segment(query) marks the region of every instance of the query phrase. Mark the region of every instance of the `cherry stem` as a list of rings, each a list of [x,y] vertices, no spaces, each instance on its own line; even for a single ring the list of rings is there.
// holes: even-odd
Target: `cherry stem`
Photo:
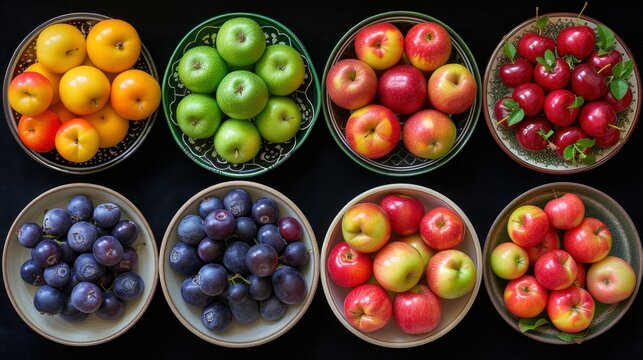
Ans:
[[[609,64],[604,65],[604,66],[596,72],[598,73],[599,75],[602,71],[611,66],[611,64],[607,63]]]
[[[580,24],[580,18],[581,16],[588,4],[588,2],[585,2],[583,7],[578,15],[577,20],[577,24]]]
[[[536,10],[536,24],[538,24],[539,14],[539,8],[537,5]],[[542,30],[539,26],[538,28],[538,34],[540,35],[542,34]]]
[[[622,132],[622,131],[626,130],[622,127],[620,127],[614,124],[610,124],[607,126],[609,126],[618,130]]]
[[[509,116],[507,116],[505,117],[500,120],[496,122],[496,125],[499,125],[508,120]]]

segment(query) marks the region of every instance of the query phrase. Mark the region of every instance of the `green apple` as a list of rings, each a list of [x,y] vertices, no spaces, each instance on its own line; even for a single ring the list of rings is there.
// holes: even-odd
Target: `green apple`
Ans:
[[[214,136],[214,147],[217,154],[230,163],[238,164],[247,162],[252,159],[258,154],[261,147],[261,137],[256,127],[250,120],[242,119],[228,119],[222,122]]]
[[[216,91],[216,100],[222,111],[231,118],[238,119],[249,119],[254,117],[262,111],[268,102],[269,92],[265,83],[259,76],[252,72],[244,70],[237,70],[229,73],[224,77]]]
[[[274,143],[283,143],[293,138],[299,130],[302,118],[300,109],[296,102],[289,97],[277,96],[271,96],[263,110],[255,117],[256,125],[262,137],[267,140]]]
[[[177,70],[180,81],[190,90],[194,92],[205,93],[214,93],[221,81],[228,72],[228,66],[217,50],[212,47],[204,45],[200,45],[187,50],[182,57],[179,62]]]
[[[524,275],[528,270],[530,265],[529,260],[529,256],[526,250],[520,246],[510,241],[497,245],[492,251],[489,259],[489,263],[493,272],[500,278],[510,280],[516,279]]]
[[[271,94],[284,96],[290,94],[299,88],[304,81],[305,73],[305,64],[300,54],[295,49],[288,45],[282,44],[276,44],[267,47],[259,60],[255,66],[255,73],[261,77],[266,83]]]
[[[425,268],[423,258],[416,248],[407,243],[399,241],[393,241],[388,243],[375,254],[373,261],[373,273],[379,284],[386,289],[395,292],[402,292],[407,291],[414,287],[419,281],[424,273]]]
[[[255,20],[245,17],[236,17],[225,21],[219,30],[216,36],[216,47],[221,55],[230,65],[241,66],[253,64],[261,57],[266,47],[266,37],[261,27]]]
[[[221,122],[223,115],[213,96],[206,94],[193,93],[186,96],[179,102],[176,112],[176,119],[181,130],[189,137],[195,139],[201,139],[208,138],[214,135]]]
[[[475,286],[477,277],[477,271],[473,260],[465,253],[459,250],[453,249],[439,251],[430,259],[429,264],[426,270],[426,279],[429,286],[432,291],[441,298],[446,299],[455,299],[463,296],[471,292]]]

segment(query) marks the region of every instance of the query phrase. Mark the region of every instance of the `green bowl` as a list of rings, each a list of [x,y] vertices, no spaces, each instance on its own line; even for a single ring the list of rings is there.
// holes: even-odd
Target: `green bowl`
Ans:
[[[569,182],[555,182],[536,187],[520,195],[507,205],[497,217],[490,229],[485,242],[483,252],[484,267],[483,272],[484,283],[488,294],[494,306],[503,319],[512,327],[528,337],[542,342],[554,344],[567,344],[580,343],[596,337],[613,327],[626,313],[634,301],[640,285],[643,272],[643,264],[641,260],[643,253],[638,232],[634,224],[628,214],[616,201],[606,194],[590,186]],[[504,306],[503,295],[504,289],[508,281],[500,278],[493,273],[489,261],[493,248],[501,243],[511,241],[507,232],[507,222],[512,211],[522,205],[530,204],[542,207],[550,200],[567,192],[571,192],[579,195],[585,204],[586,216],[591,216],[602,220],[608,227],[612,234],[612,247],[609,255],[617,256],[622,258],[632,265],[637,278],[635,291],[630,297],[616,304],[608,305],[596,302],[595,316],[586,333],[582,333],[582,337],[569,337],[559,331],[550,324],[540,326],[533,330],[522,332],[519,325],[519,319],[510,314]],[[539,317],[548,320],[545,312]],[[533,274],[533,270],[530,266],[528,273]]]
[[[179,147],[189,158],[200,166],[214,173],[235,178],[247,178],[267,172],[287,160],[304,142],[310,133],[319,114],[321,102],[319,80],[310,57],[304,46],[294,33],[282,24],[268,17],[250,13],[227,13],[206,20],[189,31],[175,49],[168,63],[162,82],[162,104],[171,133]],[[178,64],[184,53],[191,48],[201,45],[214,46],[216,35],[219,29],[226,20],[241,16],[250,18],[258,22],[265,34],[267,45],[280,43],[290,45],[301,54],[305,64],[306,73],[304,83],[291,96],[299,105],[302,111],[302,121],[299,131],[292,140],[278,144],[263,140],[259,153],[254,159],[242,164],[232,164],[220,157],[215,151],[213,145],[213,138],[197,140],[191,138],[181,132],[176,117],[176,109],[181,99],[191,92],[178,79]]]
[[[26,147],[19,138],[17,125],[21,115],[10,108],[8,100],[8,88],[11,81],[15,76],[21,73],[29,66],[35,62],[36,56],[36,40],[41,31],[50,25],[58,23],[66,23],[75,26],[86,36],[93,25],[100,21],[110,17],[100,14],[79,12],[60,15],[41,24],[25,37],[15,51],[10,61],[5,74],[3,89],[4,114],[10,130],[14,138],[27,154],[40,164],[65,173],[80,174],[94,173],[111,167],[123,161],[139,148],[149,133],[155,121],[158,110],[145,119],[137,121],[130,121],[127,136],[118,144],[109,148],[99,149],[98,153],[89,161],[81,163],[74,163],[66,160],[60,156],[56,150],[45,153],[38,153]],[[151,56],[143,44],[140,56],[134,67],[150,74],[158,81],[158,76],[156,68]]]
[[[360,22],[351,28],[339,41],[334,48],[328,59],[324,70],[323,79],[326,79],[328,73],[333,64],[345,58],[356,58],[353,42],[358,31],[365,26],[381,22],[389,22],[395,25],[405,34],[415,24],[428,21],[440,24],[449,32],[452,42],[452,53],[448,63],[459,63],[465,66],[474,75],[477,85],[477,96],[470,109],[463,113],[451,116],[457,128],[456,140],[451,150],[441,158],[433,160],[419,158],[408,152],[401,141],[391,153],[379,159],[369,159],[362,156],[353,151],[348,144],[345,134],[345,124],[350,115],[349,110],[343,109],[335,105],[328,95],[323,80],[324,105],[323,110],[327,125],[334,139],[342,150],[353,160],[360,165],[376,173],[393,176],[412,176],[428,172],[442,166],[455,156],[464,146],[474,131],[481,109],[482,97],[480,73],[473,54],[459,35],[444,23],[430,16],[416,12],[400,11],[393,11],[372,16]],[[403,123],[406,118],[401,116],[400,119]]]

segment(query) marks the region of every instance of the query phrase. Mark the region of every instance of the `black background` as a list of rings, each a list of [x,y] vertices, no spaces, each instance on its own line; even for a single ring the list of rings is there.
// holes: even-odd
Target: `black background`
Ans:
[[[643,343],[639,327],[643,319],[643,299],[639,296],[624,318],[606,333],[580,345],[550,345],[532,340],[509,327],[492,306],[483,284],[472,308],[462,322],[446,335],[429,344],[407,349],[382,348],[359,339],[340,324],[329,308],[320,284],[308,312],[290,331],[268,344],[248,349],[231,349],[212,345],[189,332],[172,314],[159,286],[147,312],[128,332],[107,343],[91,347],[68,347],[49,341],[30,329],[16,314],[2,286],[0,297],[0,358],[36,358],[93,355],[131,358],[133,349],[140,348],[145,355],[166,358],[197,356],[225,358],[229,356],[331,358],[485,357],[515,358],[600,356],[643,358]],[[506,33],[523,21],[534,16],[537,5],[542,13],[580,11],[583,1],[364,1],[146,1],[33,1],[2,1],[0,8],[0,67],[4,73],[12,53],[24,36],[48,19],[66,13],[86,11],[123,19],[133,24],[150,52],[161,75],[175,46],[190,29],[210,17],[229,12],[253,12],[276,19],[292,30],[306,46],[320,79],[328,56],[341,36],[360,20],[385,11],[407,10],[425,13],[446,23],[462,37],[474,54],[482,76],[492,51]],[[472,137],[456,158],[434,171],[413,177],[397,178],[376,174],[359,166],[344,154],[331,137],[321,113],[311,135],[293,156],[274,170],[250,179],[275,188],[297,203],[312,225],[320,248],[328,226],[344,204],[363,191],[379,185],[401,182],[423,185],[442,193],[459,205],[471,220],[482,244],[495,217],[513,198],[538,185],[558,181],[580,182],[606,192],[624,207],[635,224],[641,224],[643,215],[641,190],[640,157],[643,152],[641,129],[636,129],[628,142],[617,155],[596,169],[573,175],[551,175],[530,170],[513,161],[496,145],[481,114]],[[167,225],[177,209],[195,193],[211,185],[233,179],[208,172],[188,159],[171,137],[161,110],[151,133],[139,149],[122,163],[105,171],[89,175],[68,175],[47,168],[37,163],[21,150],[6,127],[0,131],[0,231],[5,235],[15,217],[30,200],[50,188],[71,182],[90,182],[109,187],[129,198],[145,215],[153,230],[159,246]],[[617,1],[592,1],[584,13],[606,24],[626,42],[637,60],[642,54],[641,15]]]

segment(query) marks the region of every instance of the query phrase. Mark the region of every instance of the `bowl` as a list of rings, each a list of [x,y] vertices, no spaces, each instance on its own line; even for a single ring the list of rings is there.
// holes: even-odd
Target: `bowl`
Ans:
[[[324,80],[322,88],[324,96],[323,110],[327,125],[332,136],[343,152],[359,165],[376,173],[393,176],[411,176],[431,171],[445,164],[461,150],[472,135],[479,117],[482,100],[481,82],[479,70],[473,55],[461,37],[448,26],[439,20],[427,15],[415,12],[401,11],[394,11],[375,15],[361,21],[346,32],[334,47],[327,61],[322,79],[326,79],[328,73],[331,67],[340,60],[347,58],[356,58],[353,43],[357,33],[361,29],[369,25],[382,22],[389,22],[395,25],[405,34],[415,24],[428,21],[440,24],[449,32],[452,42],[452,52],[448,63],[458,63],[463,65],[473,74],[478,85],[476,98],[471,107],[465,113],[450,116],[456,126],[457,132],[456,139],[453,146],[447,154],[435,160],[422,159],[413,155],[406,149],[401,141],[389,154],[377,159],[369,159],[352,150],[347,141],[345,134],[345,128],[346,122],[350,115],[350,111],[337,106],[333,103],[328,95]],[[401,122],[405,122],[406,116],[399,116]]]
[[[528,168],[542,173],[559,174],[569,174],[583,172],[596,168],[617,154],[630,137],[637,122],[641,108],[641,83],[640,74],[635,61],[633,74],[627,79],[634,95],[629,108],[619,113],[615,124],[623,129],[620,141],[608,149],[600,149],[595,145],[589,153],[596,155],[596,161],[592,164],[575,164],[566,161],[560,157],[553,151],[529,151],[522,148],[515,138],[513,129],[509,129],[496,124],[497,120],[494,111],[494,105],[502,96],[511,96],[512,89],[504,85],[500,80],[498,74],[498,68],[508,60],[503,51],[503,43],[502,39],[493,52],[486,68],[483,81],[483,110],[487,125],[498,146],[511,158],[518,163]],[[543,33],[556,38],[562,28],[576,24],[578,14],[568,13],[553,13],[545,15],[549,17],[548,25],[544,28]],[[532,18],[523,22],[505,35],[507,40],[515,45],[522,35],[536,30],[536,19]],[[633,60],[633,56],[625,42],[615,33],[615,49],[620,52],[624,60]],[[586,24],[596,31],[599,21],[584,15],[580,17],[582,24]]]
[[[113,190],[99,185],[87,183],[71,183],[50,189],[35,198],[18,215],[10,228],[4,244],[2,269],[5,288],[12,305],[22,320],[37,333],[50,340],[61,344],[73,346],[87,346],[105,343],[122,335],[129,329],[143,316],[153,297],[158,280],[158,265],[157,248],[154,235],[146,219],[136,206],[124,196]],[[64,208],[71,197],[77,194],[85,194],[90,198],[95,206],[103,202],[113,202],[121,208],[121,219],[130,219],[138,225],[139,236],[132,246],[137,249],[138,265],[134,270],[143,278],[144,286],[142,294],[135,299],[127,302],[123,316],[114,320],[103,320],[93,313],[79,323],[67,322],[58,315],[54,316],[42,315],[34,308],[33,301],[37,287],[25,283],[20,276],[20,268],[23,262],[30,258],[31,250],[22,246],[17,239],[17,233],[23,223],[30,222],[41,224],[46,210],[57,207]]]
[[[35,62],[36,56],[36,40],[41,31],[51,25],[59,23],[68,23],[78,28],[86,36],[94,24],[110,17],[100,14],[79,12],[60,15],[47,21],[38,26],[25,37],[13,54],[5,73],[3,89],[3,100],[5,117],[10,130],[15,139],[25,152],[39,163],[48,167],[65,173],[82,174],[94,173],[111,167],[123,161],[139,148],[149,133],[155,121],[158,110],[145,119],[137,121],[130,121],[127,134],[121,142],[109,148],[99,149],[97,154],[87,162],[79,163],[70,162],[62,158],[56,150],[45,153],[39,153],[27,148],[19,138],[17,125],[21,115],[16,112],[9,106],[8,97],[8,88],[11,81],[15,76],[23,72],[27,67]],[[158,81],[158,76],[156,68],[151,56],[146,47],[142,44],[141,53],[134,67],[150,74]]]
[[[554,182],[535,187],[519,195],[502,210],[491,226],[484,245],[483,256],[485,262],[483,278],[487,292],[494,306],[502,318],[513,328],[528,337],[538,341],[554,344],[567,344],[578,343],[592,339],[604,333],[614,326],[625,315],[632,304],[639,289],[643,270],[641,242],[635,226],[627,213],[613,198],[599,190],[586,185],[570,182]],[[519,206],[529,204],[543,207],[550,200],[565,193],[576,193],[583,201],[586,209],[585,216],[590,216],[598,218],[606,224],[612,234],[612,245],[609,255],[617,256],[622,258],[632,265],[636,275],[636,287],[633,294],[628,298],[616,304],[608,305],[596,302],[596,309],[594,317],[586,333],[581,332],[581,336],[569,336],[560,332],[549,323],[528,331],[521,331],[518,319],[510,314],[503,305],[503,294],[507,281],[500,278],[493,273],[489,261],[492,250],[501,243],[511,241],[507,232],[507,222],[512,211]],[[544,314],[533,319],[548,318]]]
[[[278,21],[262,15],[250,13],[226,13],[206,20],[189,31],[174,50],[169,60],[162,82],[162,104],[171,133],[179,148],[193,161],[200,166],[212,172],[233,178],[247,178],[264,173],[276,167],[288,159],[304,142],[309,135],[320,112],[321,96],[320,84],[312,60],[303,44],[291,30]],[[213,138],[195,140],[184,134],[178,126],[176,112],[179,101],[191,92],[179,80],[177,68],[180,60],[185,52],[193,47],[201,45],[214,46],[214,40],[218,31],[224,22],[230,19],[241,16],[253,19],[261,26],[266,36],[267,45],[276,44],[287,44],[299,52],[305,64],[305,82],[290,96],[300,107],[302,114],[302,121],[299,129],[294,138],[284,143],[272,143],[263,139],[259,153],[250,161],[239,164],[229,163],[219,156],[213,148]]]
[[[174,216],[168,225],[160,249],[160,283],[165,298],[173,313],[188,330],[200,338],[215,345],[232,348],[241,348],[254,347],[270,342],[285,334],[304,316],[314,297],[319,279],[319,252],[315,235],[313,229],[302,211],[287,196],[272,188],[255,182],[240,180],[235,180],[217,184],[201,190],[184,203]],[[264,196],[273,198],[278,204],[280,217],[291,216],[298,220],[302,227],[302,235],[300,240],[305,244],[309,254],[309,262],[299,269],[307,283],[307,294],[303,300],[295,304],[288,305],[286,313],[280,318],[274,321],[265,320],[261,317],[248,324],[241,324],[234,319],[223,331],[212,331],[205,327],[201,320],[201,307],[191,305],[184,301],[181,294],[181,284],[186,277],[174,271],[170,266],[169,258],[172,248],[180,241],[177,233],[179,224],[182,218],[189,214],[199,214],[199,204],[201,200],[209,196],[215,196],[223,199],[226,193],[235,188],[245,189],[250,195],[253,201]]]
[[[372,188],[358,195],[349,201],[337,214],[331,223],[325,236],[321,251],[321,282],[326,299],[331,309],[341,324],[357,337],[369,343],[388,348],[407,348],[423,345],[436,340],[445,335],[456,326],[465,316],[472,306],[474,302],[482,282],[482,253],[477,235],[473,226],[464,212],[451,200],[439,192],[419,185],[400,183],[395,183]],[[350,289],[338,286],[330,277],[327,267],[329,255],[334,246],[343,241],[341,222],[343,215],[349,208],[358,203],[369,202],[379,203],[386,195],[395,193],[414,197],[421,201],[426,212],[435,207],[446,207],[455,211],[464,221],[466,229],[464,240],[455,249],[462,251],[472,259],[477,270],[474,286],[470,292],[458,298],[449,300],[441,300],[442,315],[439,323],[432,331],[422,334],[412,335],[403,333],[392,318],[386,326],[374,332],[364,333],[355,328],[346,320],[343,310],[344,300]]]

